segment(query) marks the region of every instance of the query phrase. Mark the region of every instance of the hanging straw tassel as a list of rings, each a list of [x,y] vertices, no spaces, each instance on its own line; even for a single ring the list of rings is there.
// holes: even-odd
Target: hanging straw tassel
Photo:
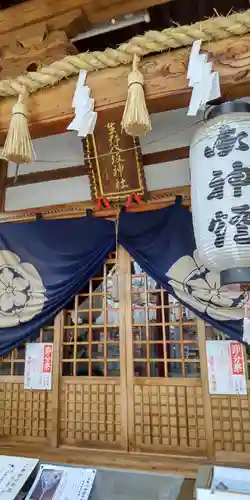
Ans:
[[[28,95],[25,89],[19,95],[18,102],[12,107],[12,117],[8,132],[4,146],[1,154],[8,160],[17,164],[30,163],[35,160],[35,155],[29,131],[27,117],[28,114],[27,109],[27,103]]]
[[[150,117],[148,112],[146,103],[145,98],[143,85],[144,81],[142,73],[139,71],[138,67],[140,59],[137,55],[134,55],[132,72],[128,75],[128,94],[123,116],[121,124],[126,133],[131,136],[140,136],[145,134],[152,129]]]

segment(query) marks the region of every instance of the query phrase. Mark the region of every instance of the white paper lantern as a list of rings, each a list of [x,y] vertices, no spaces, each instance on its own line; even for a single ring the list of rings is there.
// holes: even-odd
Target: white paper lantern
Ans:
[[[210,270],[221,273],[221,285],[233,283],[250,283],[250,105],[241,101],[227,102],[213,108],[209,113],[207,122],[198,130],[193,139],[190,150],[192,210],[195,238],[198,251],[205,266]]]

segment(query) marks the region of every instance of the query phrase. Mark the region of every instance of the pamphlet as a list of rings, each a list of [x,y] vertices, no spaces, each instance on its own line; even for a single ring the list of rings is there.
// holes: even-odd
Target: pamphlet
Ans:
[[[42,464],[33,485],[26,498],[26,500],[88,500],[94,481],[97,470],[74,467],[68,467],[56,465]]]
[[[39,460],[35,459],[18,457],[14,457],[1,455],[0,458],[0,500],[14,500],[22,489],[24,485],[38,464]]]
[[[231,492],[240,493],[246,493],[250,494],[250,470],[236,468],[222,467],[214,467],[213,478],[211,488],[213,490],[227,491]]]

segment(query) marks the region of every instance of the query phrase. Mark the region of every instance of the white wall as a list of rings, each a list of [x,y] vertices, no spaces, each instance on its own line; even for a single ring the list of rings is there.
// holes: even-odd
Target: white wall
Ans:
[[[179,109],[151,115],[152,125],[152,131],[140,140],[143,155],[144,154],[173,149],[185,146],[189,146],[193,136],[198,126],[197,122],[201,117],[187,117],[187,109]],[[145,167],[145,176],[148,190],[153,190],[176,187],[190,184],[189,160],[187,159],[153,165],[149,165]]]
[[[6,195],[5,210],[13,210],[89,200],[91,198],[89,177],[85,175],[70,179],[64,179],[8,188]],[[196,123],[200,118],[187,117],[185,108],[152,115],[152,131],[140,140],[143,155],[145,154],[189,145],[197,127]],[[29,165],[20,165],[19,174],[52,170],[85,164],[81,141],[75,132],[67,132],[59,135],[35,140],[33,142],[37,160]],[[145,176],[148,190],[154,190],[182,186],[190,183],[189,174],[189,164],[188,159],[165,163],[145,166]],[[7,176],[11,177],[15,176],[15,165],[9,163]]]
[[[49,205],[75,202],[79,201],[88,200],[91,198],[90,191],[89,180],[88,176],[81,176],[68,179],[64,179],[49,181],[33,184],[8,188],[6,193],[5,206],[5,210],[15,210],[39,207]]]
[[[184,159],[182,160],[178,160],[171,162],[166,162],[153,165],[149,165],[144,167],[146,183],[149,191],[160,189],[177,187],[190,184],[189,165],[189,159]]]
[[[142,151],[144,153],[151,153],[157,151],[167,150],[189,145],[198,126],[196,123],[201,117],[188,117],[186,107],[181,109],[168,111],[151,115],[152,127],[152,131],[140,140]]]
[[[89,176],[84,175],[77,177],[50,181],[8,188],[6,191],[5,210],[13,210],[65,203],[76,202],[90,199],[91,197]],[[19,170],[19,174],[24,174],[58,169],[79,165],[84,165],[84,156],[81,141],[75,132],[68,132],[58,135],[34,140],[33,143],[36,155],[36,162],[28,165],[20,165]],[[8,177],[15,177],[16,166],[11,163],[8,166]]]
[[[21,174],[44,171],[84,164],[84,158],[81,141],[76,132],[67,132],[62,134],[33,140],[33,144],[36,155],[36,162],[28,165],[20,165],[19,172]],[[15,175],[15,165],[10,162],[8,169],[8,176],[11,177]]]

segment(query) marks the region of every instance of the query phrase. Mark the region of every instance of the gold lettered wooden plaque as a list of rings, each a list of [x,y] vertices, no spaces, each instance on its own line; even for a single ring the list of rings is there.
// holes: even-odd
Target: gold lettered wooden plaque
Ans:
[[[138,140],[128,136],[121,129],[120,123],[116,122],[108,122],[96,127],[94,135],[88,137],[83,141],[85,158],[90,168],[92,199],[100,197],[112,201],[122,201],[127,199],[130,194],[135,193],[145,198],[146,192],[146,187],[140,147]]]

